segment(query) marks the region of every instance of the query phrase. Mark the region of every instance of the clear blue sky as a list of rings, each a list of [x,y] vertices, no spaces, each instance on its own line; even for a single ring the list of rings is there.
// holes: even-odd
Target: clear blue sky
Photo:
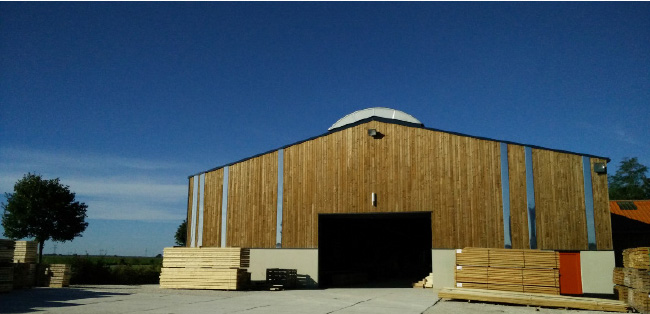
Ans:
[[[650,3],[202,3],[5,3],[0,3],[0,192],[11,192],[13,183],[29,171],[59,178],[77,192],[77,199],[88,204],[89,227],[83,237],[57,246],[57,253],[152,255],[173,244],[173,232],[185,216],[188,175],[323,133],[339,118],[358,109],[381,106],[402,110],[418,118],[428,127],[493,138],[610,157],[610,174],[615,172],[623,156],[639,157],[640,162],[650,167]],[[55,247],[48,241],[44,252],[51,253]]]

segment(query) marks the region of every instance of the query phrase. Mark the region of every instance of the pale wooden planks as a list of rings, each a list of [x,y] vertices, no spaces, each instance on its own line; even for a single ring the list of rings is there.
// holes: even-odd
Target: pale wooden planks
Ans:
[[[61,288],[69,286],[72,273],[71,272],[71,264],[51,264],[44,267],[44,272],[39,275],[40,283],[41,287],[42,286],[54,288]]]
[[[625,267],[630,268],[636,268],[641,269],[650,270],[650,247],[640,247],[636,248],[631,248],[623,250],[623,262]]]
[[[627,304],[620,301],[602,299],[578,297],[573,297],[545,294],[515,292],[491,290],[475,289],[443,288],[438,293],[438,297],[443,298],[479,301],[538,306],[580,309],[619,312],[627,312]]]
[[[640,247],[636,248],[631,248],[623,250],[623,259],[625,268],[615,268],[613,272],[613,282],[615,284],[614,291],[618,294],[619,300],[625,301],[638,311],[642,313],[650,313],[650,248],[646,247]]]
[[[16,241],[15,246],[13,262],[16,263],[36,263],[37,259],[37,246],[39,244],[35,241]]]
[[[542,293],[559,294],[559,258],[557,253],[552,251],[474,248],[464,248],[456,251],[456,267],[455,276],[456,286],[463,288]]]
[[[241,248],[214,248],[165,248],[163,254],[163,264],[160,277],[160,287],[172,289],[202,289],[235,290],[241,289],[250,279],[250,274],[246,270],[250,263],[250,250]]]

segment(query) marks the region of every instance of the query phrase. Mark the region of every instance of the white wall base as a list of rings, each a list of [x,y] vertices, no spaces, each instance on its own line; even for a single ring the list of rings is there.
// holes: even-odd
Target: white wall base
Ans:
[[[452,249],[432,249],[432,262],[433,284],[433,289],[438,289],[446,287],[455,287],[456,250]]]
[[[615,267],[615,256],[613,251],[580,251],[580,257],[582,284],[583,293],[604,294],[613,294],[613,281],[612,283],[613,270]]]
[[[307,275],[311,279],[306,287],[313,287],[317,285],[318,281],[318,249],[274,249],[250,249],[250,266],[248,270],[251,274],[251,281],[266,280],[266,268],[296,269],[299,275]]]

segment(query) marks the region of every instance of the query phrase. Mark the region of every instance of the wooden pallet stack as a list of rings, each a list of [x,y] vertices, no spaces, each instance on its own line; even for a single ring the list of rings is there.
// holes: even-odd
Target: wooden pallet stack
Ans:
[[[163,254],[163,266],[161,270],[160,281],[161,288],[178,289],[203,289],[226,290],[238,290],[243,288],[250,279],[250,274],[246,270],[250,263],[250,250],[242,248],[165,248]]]
[[[623,251],[624,268],[614,268],[613,275],[614,291],[617,295],[619,300],[624,301],[641,313],[650,313],[650,248],[646,247],[627,249]]]
[[[7,292],[13,290],[13,259],[15,242],[12,240],[4,239],[0,239],[0,292]]]
[[[456,287],[461,288],[494,290],[518,292],[541,293],[559,295],[559,255],[553,251],[529,250],[472,248],[466,248],[456,251]]]
[[[13,263],[22,263],[35,264],[37,261],[37,241],[15,241],[15,247],[13,259]]]
[[[45,265],[44,270],[40,279],[40,286],[44,286],[54,288],[59,288],[68,287],[70,283],[71,273],[71,265],[67,264],[52,264],[50,265]]]

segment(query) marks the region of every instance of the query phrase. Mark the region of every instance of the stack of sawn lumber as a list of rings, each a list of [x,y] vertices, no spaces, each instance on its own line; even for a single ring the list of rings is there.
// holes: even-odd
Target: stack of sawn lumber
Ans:
[[[37,241],[15,241],[15,247],[13,259],[13,263],[36,263],[37,259]]]
[[[53,288],[57,288],[68,287],[70,283],[71,273],[71,265],[67,264],[51,264],[44,267],[44,272],[41,277],[41,281],[40,285]]]
[[[0,292],[7,292],[13,290],[13,259],[15,242],[12,240],[4,239],[0,239]]]
[[[637,248],[627,249],[623,251],[624,268],[614,268],[613,275],[614,291],[618,296],[619,300],[624,301],[641,313],[650,313],[650,247],[641,247]]]
[[[226,290],[237,290],[243,288],[250,279],[250,274],[246,271],[250,263],[250,250],[242,248],[209,248],[165,248],[163,254],[163,266],[161,270],[160,281],[161,288],[180,289],[203,289]]]
[[[495,290],[559,295],[559,255],[553,251],[504,249],[480,248],[464,248],[456,251],[456,287],[461,288]]]
[[[13,288],[16,289],[28,288],[33,286],[35,282],[37,255],[37,241],[16,241],[13,259],[14,265],[14,277]]]

